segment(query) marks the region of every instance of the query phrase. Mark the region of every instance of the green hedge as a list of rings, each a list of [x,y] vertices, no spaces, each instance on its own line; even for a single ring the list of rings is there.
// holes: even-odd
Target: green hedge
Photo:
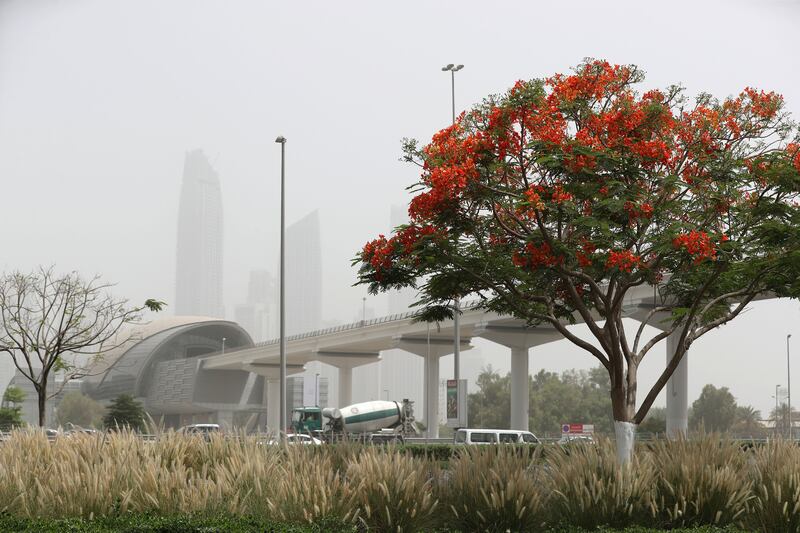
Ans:
[[[65,532],[84,533],[118,532],[125,533],[233,533],[256,532],[287,533],[357,533],[358,529],[330,520],[308,525],[286,524],[250,517],[219,516],[215,517],[187,516],[162,516],[134,514],[111,518],[107,517],[90,520],[78,519],[24,519],[5,516],[0,518],[0,531],[34,533],[60,533]],[[670,530],[676,533],[741,533],[740,530],[726,528],[701,527],[697,528]],[[601,528],[593,533],[654,533],[662,530],[643,528],[631,528],[620,530]],[[550,530],[546,533],[577,533],[583,530],[568,527]],[[459,533],[444,528],[436,533]]]

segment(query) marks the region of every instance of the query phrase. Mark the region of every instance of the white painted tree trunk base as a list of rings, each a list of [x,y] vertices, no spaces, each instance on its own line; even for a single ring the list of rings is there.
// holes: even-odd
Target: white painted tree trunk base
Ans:
[[[615,421],[614,423],[616,439],[617,456],[620,464],[623,465],[627,464],[631,459],[633,451],[637,425],[629,422]]]

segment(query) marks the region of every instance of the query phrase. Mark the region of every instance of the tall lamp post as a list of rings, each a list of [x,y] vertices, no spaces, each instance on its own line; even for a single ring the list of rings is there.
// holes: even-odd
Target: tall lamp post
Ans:
[[[790,441],[793,437],[792,413],[791,400],[791,392],[790,369],[790,342],[791,334],[787,334],[786,338],[787,360],[787,407],[788,429],[788,434]]]
[[[460,378],[460,301],[457,297],[454,302],[454,378],[457,382]],[[451,63],[441,68],[443,71],[451,73],[451,93],[452,115],[452,123],[455,124],[455,87],[454,76],[456,72],[464,68],[464,64],[455,65]]]
[[[777,383],[776,388],[775,396],[776,404],[774,422],[774,436],[777,437],[778,433],[778,428],[777,423],[779,415],[779,389],[780,385]]]
[[[279,383],[280,397],[279,407],[280,411],[279,416],[280,436],[286,432],[286,349],[285,326],[285,148],[286,138],[280,135],[274,142],[281,144],[281,175],[280,198],[280,257],[279,274],[280,278],[279,297],[279,329],[280,345],[279,349],[280,361]]]

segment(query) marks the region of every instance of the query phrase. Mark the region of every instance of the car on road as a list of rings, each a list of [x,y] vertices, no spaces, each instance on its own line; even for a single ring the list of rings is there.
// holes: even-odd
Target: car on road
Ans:
[[[181,427],[177,432],[188,435],[197,435],[201,436],[207,440],[210,440],[211,434],[221,434],[222,432],[219,424],[209,423],[200,423],[196,424],[193,424]]]
[[[571,444],[595,444],[595,441],[592,435],[588,434],[565,434],[559,439],[558,444],[562,445]]]
[[[458,429],[454,435],[454,444],[476,445],[497,444],[540,444],[539,439],[532,433],[528,431],[499,429]]]
[[[315,437],[306,434],[296,433],[289,433],[285,435],[287,444],[314,445],[322,445],[323,441]],[[272,439],[266,444],[273,445],[277,445],[281,442],[277,439]]]

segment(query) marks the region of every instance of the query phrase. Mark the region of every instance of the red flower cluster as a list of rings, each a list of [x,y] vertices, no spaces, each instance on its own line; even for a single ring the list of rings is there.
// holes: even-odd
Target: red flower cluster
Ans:
[[[640,205],[637,205],[630,201],[626,201],[623,207],[627,213],[630,221],[633,222],[641,218],[644,219],[650,219],[653,214],[653,208],[651,204],[645,202]]]
[[[525,248],[524,252],[515,252],[511,259],[516,267],[532,269],[543,267],[551,267],[563,262],[563,257],[554,255],[548,243],[543,243],[537,246],[535,243],[528,243]]]
[[[776,115],[783,101],[783,97],[775,92],[771,92],[767,93],[763,90],[759,91],[748,86],[739,96],[740,101],[744,102],[745,111],[749,112],[758,117],[767,119],[772,118]]]
[[[572,200],[573,196],[569,193],[565,191],[561,185],[556,185],[553,189],[552,193],[551,198],[554,203],[560,203]]]
[[[408,226],[395,235],[388,239],[382,234],[376,239],[367,243],[362,249],[361,258],[363,262],[370,264],[375,271],[375,277],[379,282],[383,277],[384,273],[392,268],[395,260],[400,254],[410,254],[422,238],[436,233],[436,229],[428,224],[423,226]]]
[[[369,263],[376,272],[376,279],[380,280],[382,277],[382,271],[389,270],[392,266],[392,258],[394,251],[394,242],[388,239],[381,233],[378,238],[365,244],[362,250],[361,258],[362,262]]]
[[[552,89],[549,99],[552,103],[570,103],[580,99],[600,99],[608,94],[617,92],[628,82],[632,73],[630,67],[614,65],[602,60],[597,60],[592,62],[584,64],[576,74],[568,76],[558,74],[548,79],[547,83]]]
[[[790,158],[790,160],[799,173],[800,171],[800,144],[795,143],[791,143],[787,145],[786,151]]]
[[[462,122],[464,118],[463,113],[455,124],[435,134],[431,143],[424,148],[426,156],[425,168],[426,172],[422,180],[430,189],[413,198],[409,207],[409,214],[412,220],[417,221],[429,220],[443,210],[453,206],[469,183],[479,176],[475,161],[476,154],[483,148],[483,143],[477,135],[463,135]]]
[[[583,128],[576,133],[575,139],[583,145],[598,151],[610,149],[615,151],[626,150],[636,155],[645,167],[652,167],[658,164],[669,164],[673,158],[672,151],[666,141],[671,138],[675,123],[669,107],[659,101],[657,95],[663,100],[663,96],[656,92],[648,92],[646,97],[637,102],[631,92],[625,92],[614,100],[609,110],[592,115],[586,121]]]
[[[691,230],[690,232],[680,235],[673,240],[673,247],[677,249],[683,249],[694,258],[694,263],[698,264],[706,260],[716,260],[716,248],[707,233],[695,230]]]
[[[410,253],[423,237],[424,237],[436,234],[436,230],[432,225],[414,226],[412,225],[405,228],[390,240],[395,240],[402,245],[402,251],[407,254]]]
[[[595,245],[588,240],[584,238],[581,243],[581,251],[576,252],[576,258],[580,266],[584,268],[592,267],[591,253],[592,255],[596,249]]]
[[[536,185],[532,185],[523,193],[530,205],[529,209],[536,210],[542,211],[545,207],[544,203],[542,200],[541,193],[543,193],[543,187]]]
[[[610,269],[615,268],[622,272],[630,273],[634,268],[639,266],[641,261],[640,257],[629,250],[616,251],[612,250],[609,254],[609,256],[606,262],[606,267]]]

